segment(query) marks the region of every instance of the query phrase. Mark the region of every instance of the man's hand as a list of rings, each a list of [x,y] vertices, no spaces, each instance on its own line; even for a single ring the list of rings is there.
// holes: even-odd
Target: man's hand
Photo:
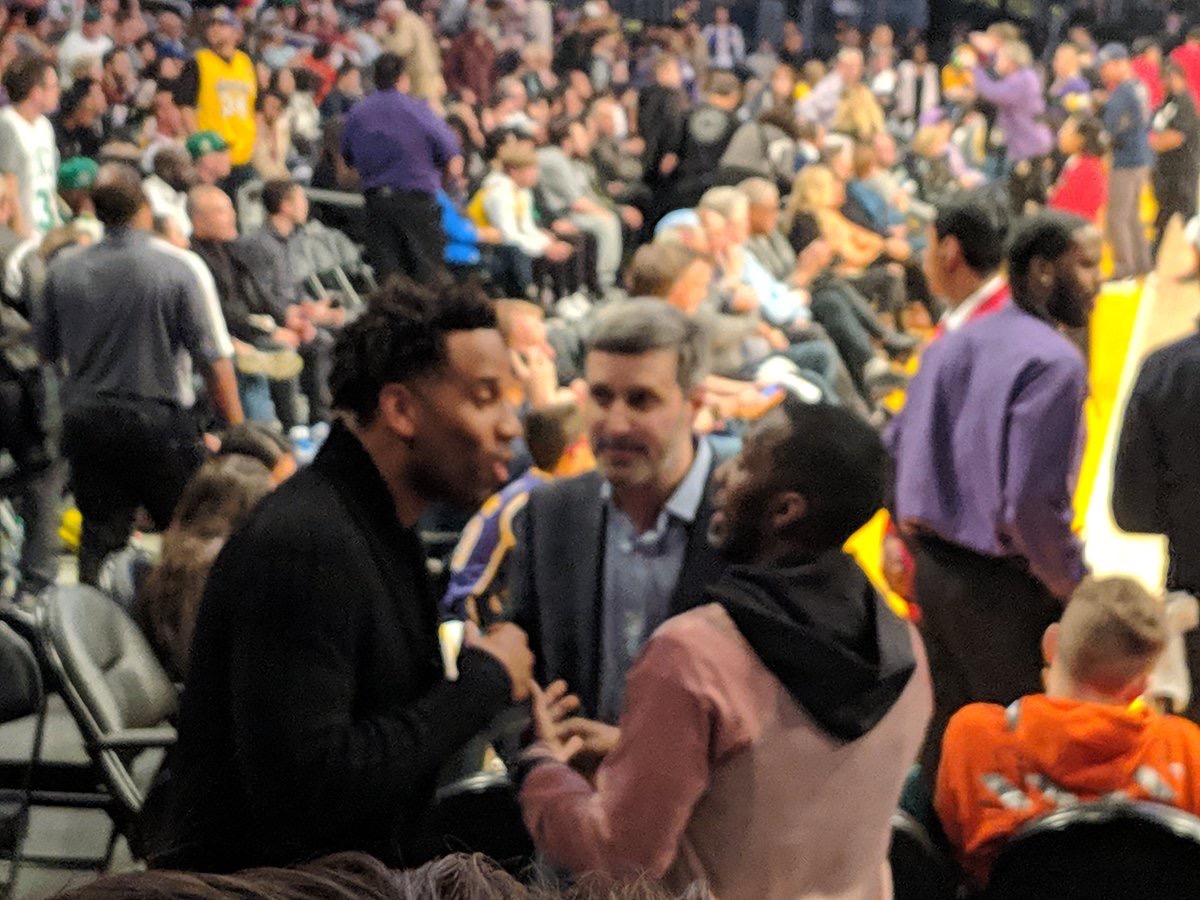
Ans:
[[[906,261],[911,257],[912,251],[907,242],[899,238],[893,237],[886,239],[884,249],[887,256],[894,260],[901,261]]]
[[[759,309],[759,301],[757,295],[751,285],[739,284],[733,291],[729,306],[731,312],[738,314],[751,314]]]
[[[662,159],[660,163],[659,170],[662,175],[667,176],[671,175],[679,165],[679,158],[677,154],[671,153],[667,153]]]
[[[576,765],[592,761],[596,766],[610,752],[614,749],[620,738],[620,728],[605,723],[580,717],[563,720],[558,727],[559,738],[563,740],[569,740],[577,737],[583,741],[575,760]]]
[[[502,234],[498,229],[490,226],[479,226],[477,232],[478,239],[480,243],[495,245],[502,243]]]
[[[339,307],[334,307],[329,297],[319,300],[304,300],[301,304],[301,308],[304,315],[310,322],[320,326],[339,327],[345,323],[345,310]]]
[[[532,693],[532,714],[535,733],[538,743],[553,760],[567,765],[575,755],[583,749],[584,739],[577,735],[566,737],[560,735],[559,727],[554,718],[555,701],[532,680],[529,685]]]
[[[271,335],[272,340],[291,349],[295,350],[299,347],[301,342],[300,335],[295,331],[289,328],[280,327],[274,330]]]
[[[563,262],[570,258],[573,252],[573,248],[571,244],[561,241],[554,241],[546,248],[545,255],[551,262]]]
[[[533,677],[534,656],[529,647],[527,634],[516,625],[507,622],[491,627],[485,636],[473,622],[467,622],[465,644],[483,651],[492,656],[504,666],[509,675],[512,686],[512,698],[517,703],[529,697],[531,686],[535,688]]]
[[[580,235],[580,229],[567,219],[561,219],[554,221],[551,225],[552,232],[560,237],[571,237]]]
[[[511,350],[510,354],[514,374],[522,386],[527,401],[532,409],[543,409],[556,402],[559,388],[557,370],[554,360],[542,349],[536,346],[524,351]]]
[[[641,228],[644,220],[640,211],[632,206],[624,205],[619,207],[619,213],[621,218],[625,225],[631,229],[636,230]]]

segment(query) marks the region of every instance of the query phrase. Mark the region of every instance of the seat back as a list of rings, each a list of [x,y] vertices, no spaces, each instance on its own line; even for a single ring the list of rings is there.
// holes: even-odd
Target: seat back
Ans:
[[[176,711],[178,694],[139,628],[116,603],[94,588],[82,585],[55,587],[44,600],[44,634],[53,652],[50,658],[63,682],[65,701],[82,709],[72,709],[87,738],[93,739],[131,728],[148,728],[159,725]]]
[[[955,865],[943,851],[937,847],[924,827],[911,814],[898,809],[892,816],[892,839],[889,851],[889,859],[893,880],[893,895],[896,900],[954,900],[958,888],[959,876]]]
[[[42,701],[42,682],[38,662],[29,644],[6,624],[0,621],[0,723],[6,723],[39,713]]]
[[[986,896],[990,900],[1089,900],[1200,897],[1200,818],[1163,804],[1102,801],[1060,810],[1027,824],[1005,846],[994,864]]]

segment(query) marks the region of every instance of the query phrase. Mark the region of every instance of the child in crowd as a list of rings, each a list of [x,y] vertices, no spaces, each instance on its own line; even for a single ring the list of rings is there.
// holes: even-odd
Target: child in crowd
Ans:
[[[986,883],[991,865],[1006,840],[1027,822],[1069,804],[1118,795],[1134,801],[1156,801],[1200,814],[1200,727],[1180,717],[1159,715],[1140,699],[1168,639],[1163,603],[1129,578],[1085,579],[1073,596],[1060,622],[1049,626],[1043,640],[1045,693],[1025,696],[1007,708],[979,702],[961,709],[950,721],[945,735],[935,797],[937,814],[961,864],[977,887]]]
[[[1089,113],[1070,115],[1058,133],[1058,147],[1067,160],[1058,180],[1049,193],[1047,203],[1050,208],[1076,214],[1099,225],[1100,213],[1107,203],[1108,179],[1103,158],[1107,150],[1107,139],[1101,120]]]

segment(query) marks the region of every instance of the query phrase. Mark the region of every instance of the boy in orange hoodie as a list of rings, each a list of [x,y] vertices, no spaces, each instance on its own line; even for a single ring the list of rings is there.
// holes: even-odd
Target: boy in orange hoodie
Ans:
[[[1200,727],[1180,717],[1158,715],[1139,699],[1167,639],[1163,604],[1130,578],[1086,579],[1078,588],[1059,623],[1049,626],[1043,640],[1046,693],[1025,696],[1007,708],[992,704],[971,704],[954,715],[945,734],[935,796],[936,811],[959,861],[976,887],[985,885],[991,865],[1006,840],[1027,822],[1062,807],[1115,794],[1137,801],[1158,801],[1200,815]]]

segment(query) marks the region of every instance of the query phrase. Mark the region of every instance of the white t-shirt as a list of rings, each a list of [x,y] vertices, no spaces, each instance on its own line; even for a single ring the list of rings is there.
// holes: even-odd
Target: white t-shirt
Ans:
[[[219,297],[212,274],[202,259],[192,251],[179,248],[160,238],[152,240],[155,248],[184,262],[196,278],[202,300],[206,323],[218,355],[223,358],[232,358],[235,351],[219,301]],[[191,355],[185,350],[180,349],[176,362],[176,374],[180,404],[189,409],[195,405],[196,397],[193,379],[193,368]]]
[[[192,232],[192,225],[187,209],[187,193],[177,191],[156,175],[151,175],[143,181],[143,189],[154,215],[174,219],[181,229],[184,236],[190,239]]]
[[[61,82],[65,88],[71,85],[71,69],[76,60],[90,56],[102,62],[104,55],[115,46],[112,38],[102,34],[90,40],[78,30],[73,30],[64,37],[59,47],[58,56]]]
[[[62,223],[57,200],[57,176],[59,157],[52,125],[45,116],[39,116],[32,124],[23,118],[13,106],[0,110],[0,174],[15,176],[18,186],[18,195],[23,221],[39,235],[43,235]]]

